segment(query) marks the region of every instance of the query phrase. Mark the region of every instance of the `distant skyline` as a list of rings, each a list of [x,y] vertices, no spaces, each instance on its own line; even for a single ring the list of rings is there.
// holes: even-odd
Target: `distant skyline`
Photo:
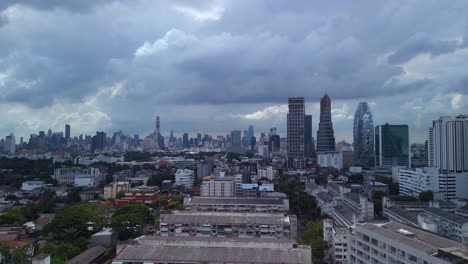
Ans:
[[[103,0],[60,1],[50,0],[0,0],[0,110],[3,114],[0,132],[2,139],[12,131],[18,140],[40,130],[64,131],[65,124],[71,124],[71,136],[105,131],[110,134],[121,129],[127,134],[146,135],[154,131],[154,117],[160,115],[162,135],[168,135],[172,129],[179,137],[183,132],[225,135],[236,129],[243,130],[254,124],[256,136],[276,126],[280,135],[286,136],[287,97],[305,97],[306,113],[313,115],[313,135],[317,132],[319,116],[319,100],[326,92],[332,100],[332,118],[336,141],[353,141],[353,116],[360,101],[368,102],[372,110],[375,124],[408,124],[411,142],[424,142],[427,138],[427,130],[439,116],[468,114],[468,1],[397,1],[383,2],[301,1],[260,0],[250,1],[205,0],[201,1]]]

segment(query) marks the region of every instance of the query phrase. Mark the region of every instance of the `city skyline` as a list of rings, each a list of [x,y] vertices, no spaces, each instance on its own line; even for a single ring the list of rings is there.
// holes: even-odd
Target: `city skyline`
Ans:
[[[205,1],[196,3],[185,1],[110,1],[85,1],[78,3],[41,1],[1,2],[0,7],[0,87],[2,93],[0,110],[6,113],[0,128],[0,134],[5,136],[12,132],[19,138],[49,128],[58,132],[67,123],[73,127],[72,135],[89,134],[102,130],[109,132],[123,130],[130,134],[146,135],[153,128],[152,121],[156,113],[164,118],[163,133],[176,132],[222,134],[254,124],[258,133],[277,126],[279,135],[286,135],[286,98],[300,96],[306,99],[306,112],[318,118],[319,97],[326,93],[333,98],[333,118],[336,139],[352,142],[352,117],[359,101],[367,101],[373,110],[375,124],[408,124],[412,142],[424,142],[433,118],[439,116],[454,116],[468,112],[465,65],[468,57],[468,21],[457,16],[468,12],[468,3],[423,2],[377,3],[370,1],[365,15],[351,3],[326,3],[266,1],[245,2],[235,1]],[[374,38],[382,29],[389,22],[392,26],[383,37]],[[89,33],[83,36],[75,34],[76,28]],[[318,119],[313,117],[313,127],[317,129]]]

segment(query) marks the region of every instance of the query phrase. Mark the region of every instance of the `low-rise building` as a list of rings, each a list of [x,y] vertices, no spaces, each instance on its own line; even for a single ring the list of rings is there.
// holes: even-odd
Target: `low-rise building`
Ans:
[[[194,183],[194,173],[192,170],[186,169],[178,169],[175,175],[175,184],[180,186],[184,186],[186,188],[192,188]]]
[[[104,187],[104,191],[103,198],[106,199],[116,199],[119,192],[127,193],[129,191],[130,187],[131,186],[129,182],[114,182],[109,184]]]
[[[334,168],[340,170],[343,168],[343,154],[338,152],[327,152],[323,153],[318,153],[317,162],[319,166],[323,167]]]
[[[468,252],[464,250],[461,244],[455,241],[444,238],[438,235],[402,224],[392,222],[384,224],[373,224],[369,223],[361,224],[357,224],[354,231],[350,233],[350,238],[348,244],[348,253],[349,251],[348,263],[374,264],[375,263],[424,263],[445,264],[454,263],[466,263],[468,260]]]
[[[265,178],[269,180],[273,180],[276,176],[277,172],[272,166],[267,166],[263,167],[262,166],[259,170],[258,168],[257,177],[258,179]]]
[[[117,253],[112,264],[130,264],[169,263],[180,264],[189,263],[198,264],[213,263],[226,264],[230,263],[275,264],[312,264],[312,258],[311,250],[309,246],[297,245],[294,240],[287,238],[246,238],[194,237],[175,237],[153,236],[144,236],[128,243],[117,245]]]
[[[213,237],[243,237],[286,238],[296,238],[297,234],[297,218],[293,215],[287,215],[283,213],[252,213],[212,212],[190,212],[175,212],[171,214],[162,214],[160,218],[160,231],[162,236],[190,236]]]
[[[184,206],[186,211],[210,211],[217,212],[215,211],[224,212],[266,212],[270,213],[275,212],[285,212],[289,211],[289,199],[267,198],[259,198],[237,197],[222,198],[214,197],[189,197],[184,199]]]
[[[204,197],[232,197],[236,196],[236,181],[232,178],[223,177],[219,178],[214,178],[209,176],[205,177],[201,184],[200,189],[200,195]]]
[[[325,242],[326,240],[328,247],[326,259],[329,263],[342,264],[347,263],[348,251],[348,246],[349,228],[345,227],[341,227],[335,226],[332,219],[323,219],[323,237]]]
[[[437,232],[438,234],[455,240],[461,242],[468,244],[468,218],[463,217],[454,213],[441,210],[437,208],[427,208],[423,210],[423,214],[435,223],[437,227]]]
[[[101,172],[99,168],[94,168],[92,167],[88,168],[84,168],[74,167],[72,168],[59,168],[54,170],[53,178],[58,181],[59,184],[73,184],[80,187],[93,187],[97,186],[103,182],[105,178],[105,174]]]
[[[26,181],[22,183],[22,185],[21,190],[26,191],[31,191],[35,189],[40,189],[44,187],[45,186],[45,182],[43,181]]]

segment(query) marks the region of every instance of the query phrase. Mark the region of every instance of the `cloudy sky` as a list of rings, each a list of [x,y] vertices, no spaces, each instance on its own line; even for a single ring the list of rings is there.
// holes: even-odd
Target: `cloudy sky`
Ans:
[[[306,111],[313,115],[315,132],[319,113],[318,102],[325,92],[332,98],[333,118],[337,140],[351,140],[354,111],[360,101],[369,101],[376,123],[409,124],[413,142],[423,142],[430,122],[441,115],[468,114],[468,1],[329,1],[237,0],[227,1],[79,0],[1,0],[0,5],[0,133],[2,137],[13,131],[18,137],[44,130],[62,131],[65,123],[71,124],[73,136],[98,130],[110,132],[120,129],[127,133],[144,135],[154,128],[154,115],[160,114],[162,131],[222,134],[234,129],[245,129],[250,123],[256,126],[256,132],[266,131],[271,127],[277,127],[280,133],[285,134],[288,97],[305,96],[307,104]]]

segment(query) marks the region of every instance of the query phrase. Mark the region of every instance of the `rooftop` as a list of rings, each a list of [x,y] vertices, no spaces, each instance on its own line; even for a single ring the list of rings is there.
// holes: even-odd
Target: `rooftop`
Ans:
[[[177,212],[170,214],[161,214],[161,223],[181,223],[204,224],[266,224],[277,225],[290,224],[290,216],[284,214],[276,213],[228,213],[224,212],[220,213],[216,212]]]
[[[263,198],[231,197],[190,197],[185,205],[210,205],[214,204],[219,205],[219,204],[232,205],[283,205],[283,200],[275,198]]]
[[[468,223],[468,218],[463,217],[454,213],[444,211],[440,209],[436,208],[427,208],[423,210],[426,212],[428,212],[434,214],[440,217],[448,220],[455,223],[462,225],[466,223]]]
[[[67,262],[65,263],[70,264],[82,264],[91,263],[103,254],[106,250],[107,249],[101,246],[96,246],[88,249],[73,258]]]
[[[330,194],[326,192],[319,192],[321,193],[317,193],[317,198],[318,198],[326,202],[333,202],[333,196]]]
[[[304,263],[305,257],[300,250],[288,249],[251,248],[207,247],[175,246],[152,246],[130,245],[126,245],[117,255],[114,260],[122,262],[143,262],[147,261],[168,262],[191,262],[195,261],[199,262],[220,263],[286,263]]]
[[[404,209],[394,206],[393,206],[385,209],[403,218],[408,221],[417,225],[418,224],[417,215]]]
[[[356,230],[363,229],[368,230],[385,237],[387,239],[399,242],[410,248],[415,249],[430,255],[437,253],[438,249],[441,248],[454,247],[458,248],[462,245],[455,241],[444,238],[438,235],[405,225],[393,222],[391,222],[380,226],[368,223],[358,226],[356,226]],[[412,235],[406,235],[402,232],[397,232],[397,230],[404,230],[408,232],[405,232]]]

